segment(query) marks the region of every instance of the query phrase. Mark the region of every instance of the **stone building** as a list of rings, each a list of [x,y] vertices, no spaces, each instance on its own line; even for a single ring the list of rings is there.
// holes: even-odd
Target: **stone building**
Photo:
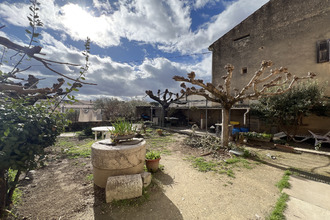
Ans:
[[[272,60],[275,67],[287,67],[290,72],[298,76],[307,75],[308,72],[313,72],[317,74],[317,78],[320,83],[330,80],[330,64],[329,60],[330,54],[330,0],[271,0],[212,44],[209,48],[213,53],[212,68],[212,80],[213,84],[218,84],[224,80],[221,77],[225,75],[225,71],[224,66],[229,63],[235,66],[232,83],[233,88],[241,89],[251,78],[255,72],[260,66],[262,60]],[[322,132],[330,130],[330,122],[329,117],[325,118],[313,116],[304,120],[305,130],[310,129]],[[330,97],[330,89],[328,85],[324,94]]]

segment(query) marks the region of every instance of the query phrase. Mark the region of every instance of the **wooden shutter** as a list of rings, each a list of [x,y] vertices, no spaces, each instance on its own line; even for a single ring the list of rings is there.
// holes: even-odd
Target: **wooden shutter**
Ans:
[[[317,63],[329,62],[330,49],[329,48],[330,42],[329,38],[328,40],[318,41],[317,44]]]

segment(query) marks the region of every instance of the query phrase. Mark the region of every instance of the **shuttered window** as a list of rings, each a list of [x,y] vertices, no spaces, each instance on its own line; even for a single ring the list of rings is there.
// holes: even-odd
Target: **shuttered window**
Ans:
[[[317,62],[320,63],[327,62],[329,61],[330,49],[330,39],[326,40],[318,41],[317,44]]]

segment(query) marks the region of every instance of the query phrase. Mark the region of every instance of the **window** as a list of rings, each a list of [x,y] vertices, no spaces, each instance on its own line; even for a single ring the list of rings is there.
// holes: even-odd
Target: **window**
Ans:
[[[330,48],[330,39],[326,40],[318,41],[317,44],[317,63],[321,63],[330,61],[329,60]]]
[[[241,70],[241,73],[242,75],[247,73],[247,67],[243,67]]]

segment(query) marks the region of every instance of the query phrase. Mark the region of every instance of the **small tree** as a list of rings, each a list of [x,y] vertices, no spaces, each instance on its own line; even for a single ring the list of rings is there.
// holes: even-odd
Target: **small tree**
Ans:
[[[180,97],[178,93],[173,93],[168,91],[168,89],[166,89],[162,94],[158,89],[157,96],[153,94],[153,93],[151,90],[147,90],[146,93],[149,97],[157,102],[162,106],[161,117],[161,121],[160,123],[163,128],[164,126],[165,117],[167,116],[167,110],[170,105],[171,104],[177,101],[184,96],[183,92]],[[174,99],[173,97],[174,95]]]
[[[315,108],[320,109],[326,104],[322,100],[323,94],[323,89],[315,82],[308,82],[294,86],[290,91],[280,95],[276,95],[269,97],[263,97],[259,99],[259,103],[252,106],[252,111],[260,117],[265,119],[269,122],[277,125],[280,130],[286,132],[288,140],[296,135],[299,127],[302,123],[302,118],[308,114],[313,113]]]
[[[114,121],[120,117],[123,117],[127,119],[135,118],[136,106],[146,106],[151,105],[147,102],[142,100],[134,99],[127,101],[121,101],[115,98],[99,98],[94,101],[94,108],[97,109],[102,109],[103,120],[107,120]]]
[[[182,94],[193,95],[200,95],[213,102],[220,103],[222,106],[222,128],[221,139],[223,147],[228,146],[229,140],[229,133],[228,129],[229,119],[229,112],[233,105],[247,99],[255,99],[282,94],[290,90],[297,80],[311,78],[316,75],[313,73],[308,73],[308,75],[304,77],[293,76],[286,68],[282,68],[271,70],[268,74],[264,76],[264,73],[267,68],[271,67],[273,63],[270,61],[263,61],[259,70],[255,72],[248,84],[240,91],[236,89],[232,91],[231,85],[232,75],[234,68],[231,64],[228,64],[224,67],[227,71],[227,75],[223,77],[224,81],[223,85],[214,85],[211,83],[204,83],[203,80],[195,79],[195,72],[188,73],[188,79],[180,76],[174,76],[173,79],[177,81],[187,82],[201,87],[199,90],[194,87],[187,87],[184,82],[180,85],[185,90],[181,90]],[[278,88],[275,92],[270,89],[275,87]]]

